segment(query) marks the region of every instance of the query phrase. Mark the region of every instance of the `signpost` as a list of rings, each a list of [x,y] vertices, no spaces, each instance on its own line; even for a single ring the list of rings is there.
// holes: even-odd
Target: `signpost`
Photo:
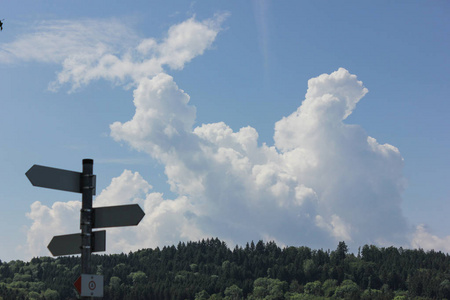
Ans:
[[[81,297],[103,297],[103,275],[90,275],[90,260],[92,252],[106,251],[106,234],[105,230],[92,232],[92,229],[98,228],[128,226],[137,226],[145,214],[138,204],[92,208],[92,199],[96,189],[96,177],[93,173],[93,159],[83,159],[83,169],[82,173],[38,165],[34,165],[26,172],[26,176],[34,186],[79,193],[82,193],[82,204],[80,216],[80,224],[81,234],[74,234],[54,236],[48,247],[53,256],[81,254],[81,275],[74,284]]]
[[[138,224],[144,216],[145,214],[138,204],[130,204],[132,205],[127,205],[104,207],[94,208],[94,215],[93,228],[117,227],[128,226],[134,226]]]
[[[26,173],[27,177],[32,184],[34,186],[47,188],[60,190],[73,192],[82,193],[80,179],[82,174],[78,172],[71,171],[49,167],[38,165],[33,165]],[[93,195],[95,195],[95,175],[93,175],[94,181],[93,183],[94,187],[94,191]]]
[[[69,255],[80,254],[82,253],[80,245],[82,244],[82,235],[78,233],[76,234],[62,235],[58,236],[54,236],[48,246],[49,251],[51,252],[53,256]],[[92,244],[92,252],[98,252],[105,251],[106,241],[106,230],[93,232],[91,244]]]

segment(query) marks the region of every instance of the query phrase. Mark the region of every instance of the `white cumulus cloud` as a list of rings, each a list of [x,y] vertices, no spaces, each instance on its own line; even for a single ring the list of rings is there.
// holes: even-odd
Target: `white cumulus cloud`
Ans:
[[[151,192],[151,186],[142,177],[139,173],[125,170],[121,175],[112,179],[111,184],[98,195],[93,202],[93,207],[99,207],[132,204],[139,204],[146,214],[138,227],[120,228],[107,228],[107,253],[114,253],[127,252],[147,247],[156,247],[162,244],[171,244],[175,241],[184,240],[196,240],[207,236],[191,221],[195,210],[189,203],[186,197],[180,197],[174,200],[164,199],[161,193]],[[36,201],[31,206],[31,210],[26,216],[33,221],[27,232],[27,256],[46,256],[51,255],[46,248],[53,236],[74,233],[78,233],[81,201],[56,202],[50,207]]]
[[[310,80],[305,98],[297,111],[275,123],[274,146],[258,145],[258,133],[254,128],[245,127],[235,132],[223,122],[206,124],[192,129],[195,119],[195,109],[189,103],[189,96],[175,84],[172,77],[166,74],[160,74],[150,79],[141,80],[134,94],[135,114],[130,121],[123,123],[117,122],[111,125],[111,135],[115,140],[128,142],[131,146],[150,155],[164,164],[167,177],[173,191],[186,198],[186,205],[191,205],[196,211],[192,218],[204,233],[241,243],[249,240],[272,236],[284,244],[297,244],[302,243],[332,247],[337,240],[346,240],[355,244],[374,243],[381,238],[392,243],[404,243],[408,229],[400,208],[404,183],[402,174],[403,160],[397,148],[388,144],[381,145],[358,125],[349,125],[343,122],[354,110],[358,102],[367,92],[362,83],[344,68],[330,74],[324,74]]]
[[[32,220],[32,224],[27,231],[27,246],[25,250],[29,256],[33,257],[36,256],[49,255],[47,247],[54,235],[63,235],[76,232],[79,227],[79,218],[81,206],[81,201],[56,202],[50,207],[43,205],[40,201],[35,201],[31,206],[27,217]]]
[[[152,191],[152,186],[140,174],[126,170],[109,185],[95,200],[94,206],[139,203],[147,214],[137,227],[108,229],[108,252],[118,252],[177,243],[181,240],[194,240],[208,236],[218,237],[229,242],[242,244],[251,240],[270,238],[283,245],[307,245],[313,247],[335,248],[337,241],[344,240],[354,246],[382,241],[387,244],[438,247],[447,250],[448,240],[435,237],[419,226],[414,236],[401,211],[402,193],[405,187],[405,180],[402,175],[403,159],[396,146],[379,143],[359,126],[344,123],[368,91],[358,79],[344,68],[309,80],[306,93],[297,110],[274,124],[274,145],[258,144],[258,131],[250,126],[234,131],[224,122],[205,124],[195,127],[196,109],[191,105],[188,93],[181,89],[164,68],[179,69],[210,47],[218,34],[224,15],[219,15],[203,22],[192,18],[171,27],[163,40],[148,38],[133,41],[126,50],[120,52],[113,42],[107,43],[91,56],[83,57],[70,54],[57,59],[63,66],[54,86],[69,83],[75,88],[101,78],[133,87],[135,113],[127,122],[114,122],[110,127],[113,140],[127,143],[136,150],[145,152],[164,166],[168,184],[176,195],[175,199],[166,199],[163,194]],[[45,229],[60,223],[62,217],[75,209],[76,202],[58,203],[49,208],[35,201],[28,216],[34,221],[28,232],[30,249],[42,247],[38,240],[53,234]],[[6,45],[12,49],[15,43]],[[16,42],[27,40],[23,37]]]
[[[415,248],[420,248],[426,250],[438,250],[450,253],[450,236],[448,236],[441,238],[437,236],[432,234],[427,226],[423,224],[419,224],[416,228],[416,230],[412,237],[411,246]]]

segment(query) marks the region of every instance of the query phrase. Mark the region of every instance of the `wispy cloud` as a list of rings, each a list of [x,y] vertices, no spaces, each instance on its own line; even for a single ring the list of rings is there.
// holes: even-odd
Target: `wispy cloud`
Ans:
[[[0,63],[7,63],[32,61],[62,64],[62,70],[58,72],[57,79],[49,85],[49,89],[56,90],[65,84],[71,84],[71,92],[93,80],[106,79],[121,84],[133,84],[142,78],[151,77],[163,71],[165,66],[171,69],[181,69],[196,56],[200,55],[209,48],[221,29],[220,25],[228,14],[224,13],[200,22],[193,17],[181,23],[172,26],[165,37],[160,41],[153,38],[138,38],[132,29],[115,19],[105,20],[49,21],[36,24],[33,32],[22,35],[12,42],[0,44]]]
[[[26,28],[27,32],[19,36],[12,42],[0,44],[0,63],[12,63],[24,61],[34,61],[48,63],[56,63],[60,64],[71,57],[83,56],[87,55],[98,56],[107,53],[120,51],[123,46],[131,43],[137,40],[137,37],[131,29],[125,26],[118,20],[114,19],[103,20],[82,19],[74,21],[62,20],[43,21],[33,24]]]

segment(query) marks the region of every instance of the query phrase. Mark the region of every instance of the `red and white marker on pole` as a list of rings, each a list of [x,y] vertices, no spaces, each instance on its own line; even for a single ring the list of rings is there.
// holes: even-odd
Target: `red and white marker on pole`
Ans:
[[[101,275],[82,274],[78,278],[74,283],[74,286],[80,295],[80,296],[85,297],[103,297],[103,276]]]

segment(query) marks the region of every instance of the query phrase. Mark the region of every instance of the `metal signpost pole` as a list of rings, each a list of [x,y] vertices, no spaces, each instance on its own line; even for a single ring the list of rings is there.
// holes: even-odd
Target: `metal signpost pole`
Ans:
[[[26,176],[34,186],[78,193],[82,193],[82,206],[80,214],[80,222],[81,236],[79,233],[64,235],[54,236],[48,246],[49,249],[53,256],[81,254],[81,276],[75,281],[74,285],[83,300],[95,297],[103,297],[103,276],[91,274],[91,253],[105,251],[106,247],[106,231],[102,230],[93,232],[92,229],[109,227],[136,226],[141,221],[145,214],[138,204],[133,204],[116,206],[92,208],[93,197],[96,191],[96,177],[93,173],[93,159],[83,159],[83,173],[38,165],[34,165],[26,172]]]
[[[82,206],[80,220],[80,226],[82,238],[81,253],[81,274],[90,274],[91,269],[90,262],[92,246],[92,229],[93,217],[92,202],[94,185],[93,184],[93,159],[83,159],[83,169],[81,181],[82,202]]]

